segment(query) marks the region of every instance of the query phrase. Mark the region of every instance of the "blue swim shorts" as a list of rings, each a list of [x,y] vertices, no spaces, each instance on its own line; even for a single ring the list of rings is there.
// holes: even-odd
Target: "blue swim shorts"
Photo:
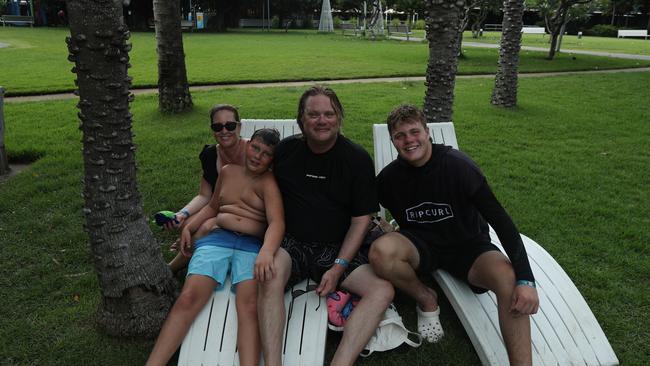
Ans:
[[[195,250],[191,258],[188,268],[187,276],[197,274],[207,276],[213,278],[218,284],[215,290],[221,289],[228,273],[231,272],[231,280],[233,285],[243,281],[253,279],[255,261],[262,243],[262,241],[257,237],[220,228],[213,231],[207,235],[197,240],[195,244]]]

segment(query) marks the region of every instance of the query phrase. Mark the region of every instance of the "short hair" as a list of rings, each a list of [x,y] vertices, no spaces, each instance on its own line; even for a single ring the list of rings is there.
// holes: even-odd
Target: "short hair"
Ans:
[[[263,128],[255,131],[251,136],[250,141],[252,141],[256,139],[260,139],[264,144],[270,147],[276,147],[280,141],[280,135],[279,131],[273,128]]]
[[[413,122],[417,122],[421,123],[424,128],[427,129],[426,118],[423,113],[421,109],[414,105],[410,104],[402,104],[391,111],[386,121],[389,133],[392,138],[392,133],[398,124],[406,121]]]
[[[222,110],[226,110],[231,111],[234,115],[237,122],[241,122],[238,110],[235,106],[228,104],[218,104],[214,106],[210,110],[209,114],[210,118],[210,123],[212,123],[214,115],[218,112]]]
[[[344,110],[335,92],[331,88],[319,85],[315,85],[306,90],[302,95],[300,99],[297,114],[297,122],[300,128],[304,133],[303,126],[302,117],[305,111],[305,107],[307,99],[312,96],[321,95],[328,97],[335,112],[338,118],[340,123],[343,121],[344,115]]]

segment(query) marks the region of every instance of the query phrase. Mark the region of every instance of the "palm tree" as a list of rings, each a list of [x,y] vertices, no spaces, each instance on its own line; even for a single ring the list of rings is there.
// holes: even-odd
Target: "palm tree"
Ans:
[[[135,148],[132,138],[129,104],[133,97],[129,92],[130,78],[127,74],[131,44],[127,43],[129,32],[123,21],[122,0],[97,1],[81,0],[67,0],[71,36],[66,39],[70,54],[68,59],[74,63],[73,72],[77,74],[78,93],[83,146],[84,178],[84,213],[92,258],[98,277],[102,298],[98,313],[98,321],[108,334],[123,336],[156,335],[175,297],[176,284],[144,217],[136,181]]]
[[[508,107],[514,107],[517,103],[517,92],[519,53],[521,46],[521,33],[523,25],[522,19],[524,7],[523,0],[504,0],[504,10],[498,66],[491,101],[493,105]]]
[[[426,34],[429,45],[429,58],[426,75],[426,88],[424,104],[424,110],[428,123],[450,121],[452,117],[453,95],[457,68],[459,43],[459,34],[461,30],[461,22],[466,4],[465,0],[452,1],[448,0],[427,0],[425,4],[426,8],[425,12]]]
[[[0,87],[0,176],[7,174],[11,171],[9,166],[4,144],[4,113],[3,109],[4,105],[3,98],[4,100],[4,88]]]
[[[156,37],[157,41],[158,65],[159,109],[164,112],[178,113],[190,109],[193,105],[186,74],[181,26],[180,4],[179,0],[153,0],[153,7]]]

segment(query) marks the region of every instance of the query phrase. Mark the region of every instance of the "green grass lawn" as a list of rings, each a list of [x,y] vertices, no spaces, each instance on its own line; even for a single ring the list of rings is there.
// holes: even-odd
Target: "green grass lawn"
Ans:
[[[464,79],[457,82],[454,120],[460,147],[481,165],[495,191],[522,232],[539,242],[567,271],[593,311],[623,365],[644,365],[650,354],[650,229],[650,197],[647,186],[650,178],[648,145],[650,106],[645,99],[650,73],[633,73],[520,79],[519,107],[509,111],[489,105],[492,79]],[[82,155],[74,100],[6,104],[6,148],[11,159],[42,157],[36,163],[8,181],[0,182],[0,299],[0,364],[87,365],[142,364],[153,346],[151,341],[106,338],[94,326],[95,309],[101,298],[82,224]],[[238,105],[244,118],[293,118],[297,101],[303,89],[279,87],[266,89],[226,89],[194,93],[195,110],[180,116],[160,115],[155,96],[138,96],[132,106],[137,153],[139,186],[147,213],[180,207],[197,192],[200,166],[197,156],[201,146],[210,142],[207,113],[213,103],[228,102]],[[342,84],[335,87],[347,111],[344,132],[371,152],[372,144],[371,124],[384,121],[387,114],[398,102],[422,102],[424,89],[421,83]],[[463,329],[444,297],[441,302],[443,321],[447,335],[440,344],[423,346],[416,350],[380,353],[358,363],[362,365],[429,365],[433,360],[440,365],[476,365],[480,363]],[[410,330],[415,328],[414,303],[400,296],[397,304]],[[173,238],[152,226],[165,250]],[[327,349],[331,357],[338,336],[332,334]]]
[[[565,35],[562,40],[561,50],[582,50],[615,53],[622,53],[640,55],[650,55],[650,40],[645,40],[641,38],[621,38],[585,36],[579,39],[576,35]],[[549,40],[549,35],[531,34],[522,34],[522,46],[540,47],[548,49],[550,47]],[[484,36],[477,38],[471,38],[471,32],[464,32],[464,42],[500,43],[501,32],[484,32]]]
[[[423,76],[426,70],[429,49],[425,43],[363,40],[355,37],[344,37],[339,34],[324,35],[306,31],[276,32],[269,33],[245,31],[216,34],[183,33],[188,77],[191,84],[201,84],[301,80],[320,80],[368,77]],[[0,50],[0,85],[6,89],[7,95],[33,94],[73,90],[75,77],[70,71],[72,64],[68,61],[64,38],[70,33],[64,28],[32,28],[0,27],[0,42],[11,46]],[[521,55],[520,72],[534,72],[601,69],[650,66],[650,61],[623,60],[599,57],[560,55],[553,61],[545,60],[545,53],[523,51]],[[130,73],[135,87],[157,86],[157,64],[156,45],[154,33],[133,33],[131,40],[133,44]],[[466,57],[460,61],[459,74],[493,73],[496,69],[498,50],[473,48],[465,50]]]

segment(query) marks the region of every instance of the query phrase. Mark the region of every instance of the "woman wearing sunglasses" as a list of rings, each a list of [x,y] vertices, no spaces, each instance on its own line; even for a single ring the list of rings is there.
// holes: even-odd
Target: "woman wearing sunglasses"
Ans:
[[[188,219],[209,203],[221,168],[227,164],[245,165],[246,140],[240,138],[241,122],[238,111],[234,106],[227,104],[218,104],[210,110],[211,129],[217,144],[205,145],[199,156],[203,172],[200,181],[200,188],[198,194],[180,210],[175,215],[176,220],[171,221],[164,226],[168,229],[177,228],[185,224]],[[187,266],[190,259],[180,253],[169,263],[170,269],[175,273]],[[208,233],[215,227],[216,217],[206,221],[195,234],[198,238]],[[177,250],[178,240],[172,246],[172,250]]]

